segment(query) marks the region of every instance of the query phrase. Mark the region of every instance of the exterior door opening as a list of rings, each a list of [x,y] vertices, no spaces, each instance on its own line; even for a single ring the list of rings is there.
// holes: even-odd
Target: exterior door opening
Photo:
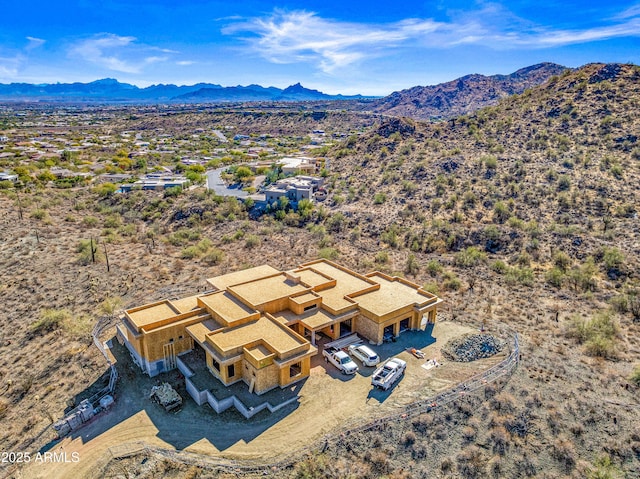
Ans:
[[[340,325],[340,337],[350,334],[351,334],[352,330],[352,319],[348,319],[346,320],[341,322]]]

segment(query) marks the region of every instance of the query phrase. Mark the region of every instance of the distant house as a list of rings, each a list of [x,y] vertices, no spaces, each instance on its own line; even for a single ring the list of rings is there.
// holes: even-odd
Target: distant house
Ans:
[[[8,137],[4,136],[0,136],[0,143],[3,143],[8,141]]]
[[[287,197],[289,200],[297,202],[303,199],[307,199],[312,200],[314,192],[322,186],[324,179],[315,177],[305,176],[298,176],[296,177],[291,177],[278,180],[275,184],[270,185],[264,189],[266,202],[271,203],[278,201],[280,197]]]
[[[277,160],[276,163],[281,165],[282,171],[285,175],[292,175],[301,172],[307,174],[314,174],[316,171],[316,162],[315,158],[301,157],[286,157]]]
[[[122,192],[128,192],[134,189],[151,190],[162,190],[174,187],[184,188],[189,185],[189,181],[186,177],[178,175],[154,174],[149,174],[144,176],[134,183],[127,183],[119,185]]]

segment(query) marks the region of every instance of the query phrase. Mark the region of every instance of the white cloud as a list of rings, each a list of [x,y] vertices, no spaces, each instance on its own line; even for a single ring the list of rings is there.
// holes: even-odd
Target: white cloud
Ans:
[[[29,36],[25,37],[29,42],[25,49],[28,51],[39,47],[46,43],[46,40],[40,38]]]
[[[615,19],[625,19],[640,16],[640,4],[636,4],[628,8],[619,14],[613,17]]]
[[[399,45],[408,40],[438,29],[439,24],[431,20],[408,19],[397,23],[382,25],[370,25],[324,19],[311,12],[300,11],[286,12],[277,11],[269,18],[258,18],[247,22],[235,24],[225,28],[222,32],[230,34],[240,31],[250,31],[256,34],[257,38],[248,39],[252,46],[266,58],[275,63],[290,63],[298,61],[318,61],[322,70],[327,72],[377,54],[376,51]]]
[[[571,30],[557,29],[552,26],[537,25],[516,16],[498,4],[486,3],[481,10],[461,13],[445,22],[423,19],[411,18],[396,22],[377,24],[356,23],[323,18],[312,12],[276,10],[268,16],[230,24],[221,31],[226,34],[250,33],[244,37],[253,51],[274,63],[289,63],[304,62],[314,64],[327,73],[372,57],[390,54],[400,48],[416,48],[421,49],[454,47],[460,45],[480,45],[497,50],[520,48],[541,49],[608,39],[625,36],[640,36],[640,6],[632,7],[602,26]]]
[[[196,63],[195,61],[184,60],[182,61],[178,61],[177,60],[176,65],[183,66],[187,66],[192,65]]]
[[[136,38],[131,36],[122,36],[109,33],[95,36],[91,38],[82,40],[73,45],[69,51],[70,55],[112,71],[134,74],[142,72],[145,67],[152,64],[167,61],[170,55],[149,55],[149,53],[156,51],[169,54],[174,52],[170,50],[139,44]]]

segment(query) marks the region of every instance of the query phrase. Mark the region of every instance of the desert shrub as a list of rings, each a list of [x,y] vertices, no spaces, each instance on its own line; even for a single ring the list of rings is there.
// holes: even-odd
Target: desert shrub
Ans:
[[[637,386],[640,387],[640,364],[636,365],[629,378],[630,381]]]
[[[121,307],[123,302],[121,297],[117,296],[108,296],[101,302],[99,306],[100,310],[103,314],[111,316]]]
[[[190,246],[186,248],[184,248],[181,252],[181,258],[184,259],[192,259],[196,258],[200,256],[201,252],[196,246]]]
[[[502,274],[506,273],[509,269],[509,267],[504,261],[500,260],[497,260],[491,264],[491,269],[497,273]]]
[[[456,456],[458,471],[463,478],[473,479],[479,477],[484,477],[485,473],[486,461],[480,449],[477,446],[473,445],[466,448]]]
[[[92,216],[88,216],[84,218],[83,218],[82,222],[83,226],[88,227],[95,227],[98,223],[98,219]]]
[[[594,463],[594,465],[587,470],[587,479],[621,479],[625,476],[620,469],[615,465],[609,455],[605,455],[598,458]]]
[[[65,309],[43,309],[40,314],[40,318],[30,325],[31,332],[38,333],[45,333],[61,328],[63,323],[71,319],[71,313]]]
[[[74,317],[68,309],[43,309],[40,313],[40,319],[31,324],[30,328],[33,333],[42,334],[61,329],[73,336],[79,336],[88,334],[91,329],[91,319],[87,316],[80,316]]]
[[[567,272],[567,281],[572,285],[575,290],[582,290],[584,291],[595,290],[596,282],[594,277],[596,272],[596,267],[592,257],[588,257],[586,261],[579,267],[575,267]]]
[[[380,251],[376,254],[375,258],[375,262],[380,264],[384,264],[388,263],[389,259],[389,254],[385,251]]]
[[[461,288],[462,284],[459,278],[457,278],[455,274],[451,272],[447,272],[444,276],[443,284],[442,285],[444,290],[451,291],[456,291]]]
[[[456,265],[463,267],[470,267],[477,266],[478,264],[486,259],[486,254],[474,246],[471,246],[462,251],[457,253],[454,258]]]
[[[164,191],[164,195],[163,195],[165,198],[176,197],[180,195],[183,191],[182,187],[178,186],[167,188]]]
[[[104,183],[102,184],[97,186],[93,189],[94,193],[95,193],[99,196],[105,197],[110,196],[117,191],[118,187],[118,186],[112,183]]]
[[[224,252],[216,248],[213,248],[206,253],[203,257],[203,261],[210,265],[217,264],[223,261],[224,257]]]
[[[434,259],[435,260],[431,260],[427,263],[426,268],[428,272],[431,276],[435,276],[442,271],[442,266],[438,261]]]
[[[119,215],[109,215],[104,221],[103,226],[106,228],[116,228],[120,226],[121,222]]]
[[[420,268],[417,260],[414,254],[412,252],[408,257],[405,266],[405,273],[413,275],[417,274]]]
[[[329,231],[340,232],[345,228],[346,224],[346,219],[344,215],[340,212],[338,212],[327,219],[326,223]]]
[[[511,217],[511,213],[509,209],[506,204],[499,200],[494,206],[494,220],[499,223],[503,223],[507,221]]]
[[[417,438],[415,433],[412,431],[407,431],[404,435],[402,441],[402,442],[405,446],[409,446],[413,445],[416,441]]]
[[[526,286],[531,286],[534,282],[534,275],[532,269],[528,267],[512,267],[507,270],[505,277],[508,284],[514,284],[519,283]]]
[[[618,323],[609,311],[603,311],[588,320],[577,315],[571,317],[566,333],[570,337],[576,339],[580,344],[584,344],[586,354],[607,358],[614,357],[616,353],[616,338],[619,336],[620,330]]]
[[[553,264],[563,272],[565,272],[571,265],[572,261],[570,257],[566,253],[562,252],[558,252],[553,255]]]
[[[386,194],[379,192],[374,195],[374,204],[381,204],[385,202],[387,198],[386,199]]]
[[[31,213],[31,217],[35,219],[41,220],[46,219],[48,215],[45,209],[36,209]]]
[[[545,273],[545,278],[548,283],[553,286],[557,288],[561,288],[564,278],[564,274],[562,270],[558,267],[554,267]]]
[[[609,248],[604,248],[602,253],[602,257],[603,263],[607,272],[613,272],[617,271],[624,262],[625,258],[622,252],[618,249],[614,247]]]
[[[196,248],[202,253],[204,253],[208,251],[213,245],[212,241],[208,238],[204,238],[197,243]]]
[[[181,246],[186,244],[189,242],[199,240],[201,236],[201,232],[196,229],[181,229],[167,236],[167,241],[174,246]]]
[[[319,257],[322,258],[330,260],[334,260],[338,258],[339,254],[339,252],[335,249],[330,247],[327,247],[320,249],[318,253]]]
[[[497,160],[496,156],[488,155],[481,158],[487,170],[495,170],[497,167]]]
[[[251,234],[246,236],[245,243],[245,247],[250,248],[252,248],[260,244],[260,238],[256,235]]]
[[[398,233],[398,229],[396,225],[392,224],[389,229],[380,234],[380,240],[385,243],[392,247],[398,247],[399,245]]]

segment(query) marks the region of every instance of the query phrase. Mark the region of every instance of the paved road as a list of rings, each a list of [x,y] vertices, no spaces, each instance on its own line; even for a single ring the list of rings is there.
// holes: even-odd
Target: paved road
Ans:
[[[238,198],[244,198],[248,196],[248,193],[239,188],[232,188],[228,187],[221,177],[221,173],[229,167],[223,167],[208,171],[207,172],[207,189],[214,191],[216,195],[225,197],[232,196]]]

